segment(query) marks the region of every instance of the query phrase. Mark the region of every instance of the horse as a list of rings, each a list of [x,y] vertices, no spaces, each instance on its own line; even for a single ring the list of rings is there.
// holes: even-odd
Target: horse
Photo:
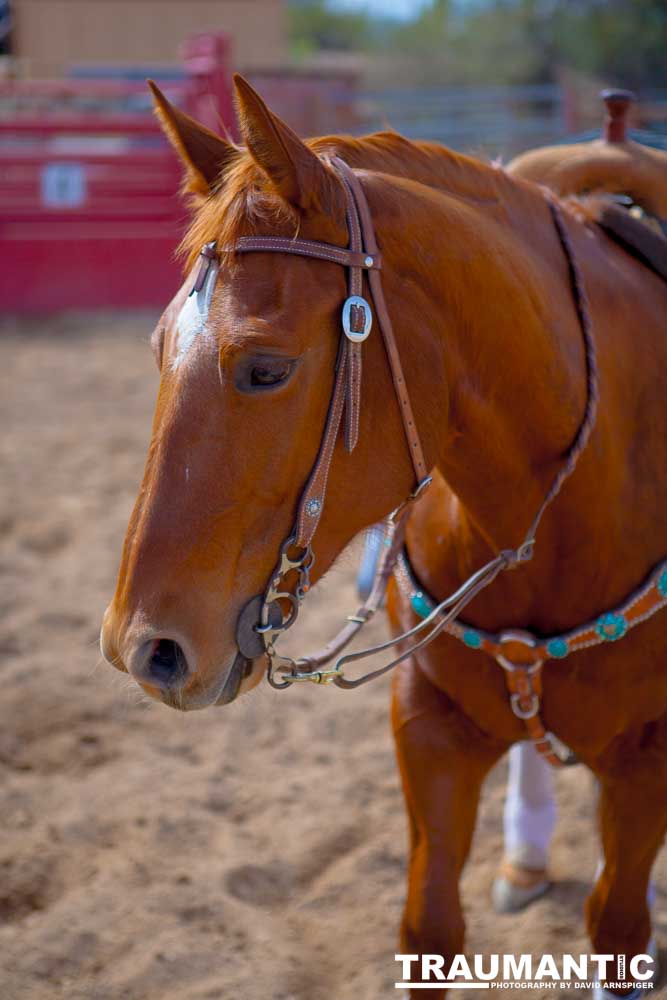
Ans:
[[[646,886],[667,825],[667,635],[657,613],[667,602],[667,528],[662,507],[667,481],[667,342],[664,331],[667,287],[589,222],[584,205],[551,196],[532,182],[433,143],[410,141],[395,133],[301,140],[241,77],[235,78],[241,145],[221,138],[190,119],[153,90],[165,133],[183,162],[193,217],[183,243],[187,277],[152,334],[160,384],[145,472],[125,539],[116,591],[104,617],[100,647],[109,664],[130,674],[152,698],[183,711],[228,703],[259,684],[274,644],[255,644],[263,631],[273,636],[356,534],[392,513],[401,545],[390,537],[387,609],[393,635],[419,632],[420,621],[437,622],[450,592],[467,593],[466,623],[438,629],[429,645],[404,647],[393,672],[391,717],[410,837],[407,895],[400,930],[401,953],[443,956],[446,965],[463,952],[465,930],[458,884],[470,847],[482,784],[494,764],[531,729],[535,747],[553,760],[552,732],[597,777],[603,861],[584,913],[595,953],[654,954]],[[307,518],[316,522],[315,559],[292,555],[288,543],[308,537]],[[409,996],[444,996],[439,977],[425,972]],[[377,233],[377,247],[359,240],[359,220]],[[379,314],[382,337],[369,327],[369,312]],[[330,679],[314,668],[291,678]],[[342,404],[348,415],[344,434],[338,432]],[[292,609],[272,617],[281,600]],[[394,351],[385,332],[391,320]]]

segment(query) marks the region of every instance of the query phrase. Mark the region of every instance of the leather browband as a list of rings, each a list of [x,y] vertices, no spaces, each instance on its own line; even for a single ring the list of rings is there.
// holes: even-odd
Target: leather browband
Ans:
[[[361,251],[356,251],[321,242],[292,238],[251,236],[238,238],[233,249],[237,252],[272,252],[289,253],[318,259],[327,260],[340,265],[364,269],[381,269],[382,261],[379,251],[372,255]],[[287,239],[290,249],[284,245]]]

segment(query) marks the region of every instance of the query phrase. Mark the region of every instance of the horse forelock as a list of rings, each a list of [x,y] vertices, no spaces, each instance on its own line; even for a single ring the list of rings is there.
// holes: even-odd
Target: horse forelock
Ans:
[[[292,222],[298,227],[298,215],[292,207],[272,190],[269,180],[246,151],[240,148],[238,159],[222,172],[218,185],[207,198],[195,200],[195,212],[193,220],[181,243],[178,253],[185,259],[186,271],[193,266],[203,245],[215,240],[221,249],[231,248],[239,237],[251,233],[258,224],[276,227]]]

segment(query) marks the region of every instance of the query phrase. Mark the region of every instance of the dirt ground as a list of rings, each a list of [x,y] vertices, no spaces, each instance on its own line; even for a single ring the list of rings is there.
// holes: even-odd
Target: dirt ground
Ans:
[[[144,700],[135,686],[100,662],[96,634],[113,587],[122,539],[142,468],[157,380],[147,343],[154,316],[61,319],[0,328],[0,402],[2,410],[0,708],[0,1000],[379,1000],[394,997],[396,935],[404,892],[406,829],[388,725],[388,681],[352,693],[315,687],[274,693],[267,685],[228,708],[183,715]],[[591,779],[578,767],[558,776],[560,819],[553,851],[554,890],[519,917],[499,917],[490,910],[489,891],[500,852],[504,769],[501,765],[488,783],[464,888],[471,952],[587,952],[581,909],[595,865]],[[315,644],[353,605],[354,556],[348,556],[310,599],[300,634],[304,644]],[[657,934],[667,944],[667,866],[664,855],[658,867]]]

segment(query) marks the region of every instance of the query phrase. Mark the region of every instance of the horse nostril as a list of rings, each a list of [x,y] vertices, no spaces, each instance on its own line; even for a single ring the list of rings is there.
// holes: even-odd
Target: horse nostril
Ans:
[[[165,689],[175,687],[181,684],[187,675],[188,669],[187,660],[183,651],[178,643],[170,639],[156,639],[152,641],[145,668],[147,681]]]

